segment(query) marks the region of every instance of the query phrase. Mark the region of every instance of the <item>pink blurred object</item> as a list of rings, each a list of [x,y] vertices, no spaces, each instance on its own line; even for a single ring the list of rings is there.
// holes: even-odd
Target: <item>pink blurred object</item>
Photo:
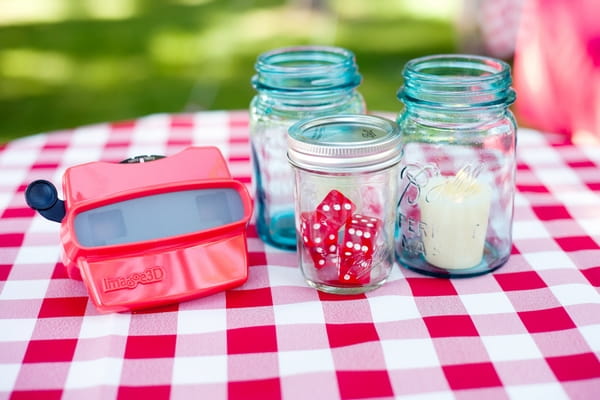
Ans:
[[[600,0],[526,0],[522,12],[521,24],[516,47],[513,71],[515,88],[517,92],[516,112],[522,124],[546,131],[560,133],[570,136],[574,142],[600,142]]]

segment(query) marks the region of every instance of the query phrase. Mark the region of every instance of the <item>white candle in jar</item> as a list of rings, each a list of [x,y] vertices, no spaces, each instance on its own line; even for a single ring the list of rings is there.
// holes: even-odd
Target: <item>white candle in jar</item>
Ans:
[[[488,184],[480,182],[471,174],[469,169],[461,169],[455,176],[438,176],[431,178],[422,190],[418,201],[423,225],[422,238],[425,251],[425,259],[431,264],[444,269],[462,269],[474,267],[482,261],[491,202],[491,190]]]

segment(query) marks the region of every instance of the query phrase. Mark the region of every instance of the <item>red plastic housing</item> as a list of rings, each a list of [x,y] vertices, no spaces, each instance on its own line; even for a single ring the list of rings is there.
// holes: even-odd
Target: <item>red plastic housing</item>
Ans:
[[[244,185],[232,179],[223,156],[216,147],[190,147],[180,153],[151,162],[127,164],[96,162],[79,165],[67,169],[63,177],[66,214],[61,225],[61,239],[64,251],[63,258],[69,277],[83,280],[94,303],[100,312],[123,311],[158,306],[203,296],[240,285],[248,279],[246,230],[252,211],[251,199]],[[234,221],[200,230],[133,242],[90,246],[82,245],[78,237],[75,219],[82,213],[128,200],[143,199],[150,196],[194,190],[200,192],[214,189],[226,189],[237,193],[242,210],[237,210],[238,218]],[[148,214],[149,220],[160,213],[170,213],[173,205],[166,202]]]

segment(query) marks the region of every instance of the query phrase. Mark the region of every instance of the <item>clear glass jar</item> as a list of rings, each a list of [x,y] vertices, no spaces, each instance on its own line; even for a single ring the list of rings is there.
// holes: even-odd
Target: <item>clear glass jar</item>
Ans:
[[[357,90],[361,80],[353,53],[343,48],[319,46],[279,48],[260,55],[255,65],[256,73],[251,82],[257,92],[250,105],[250,135],[251,139],[256,223],[259,235],[266,242],[279,248],[292,249],[296,248],[293,207],[293,174],[286,158],[287,145],[286,141],[287,131],[290,126],[301,119],[343,113],[365,113],[365,104],[363,98]]]
[[[309,285],[324,292],[340,294],[352,294],[365,292],[381,286],[388,277],[394,262],[394,237],[398,174],[398,164],[402,155],[401,137],[395,122],[379,117],[367,115],[338,115],[300,121],[290,128],[288,138],[288,159],[294,170],[295,207],[298,254],[301,271]]]
[[[492,58],[464,55],[438,55],[415,59],[407,63],[403,71],[404,85],[398,92],[398,97],[406,107],[397,117],[405,146],[405,155],[401,164],[396,243],[397,259],[401,265],[425,274],[442,277],[463,277],[480,275],[500,267],[508,260],[511,250],[516,164],[515,154],[517,125],[509,107],[515,101],[515,93],[511,86],[510,68],[508,64]]]

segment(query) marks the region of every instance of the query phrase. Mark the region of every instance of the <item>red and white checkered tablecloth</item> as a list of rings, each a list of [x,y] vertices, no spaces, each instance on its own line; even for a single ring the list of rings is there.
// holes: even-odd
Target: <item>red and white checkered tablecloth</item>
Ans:
[[[59,183],[66,167],[94,160],[117,161],[139,154],[172,154],[189,145],[218,145],[227,159],[233,176],[250,185],[248,113],[235,111],[174,115],[154,115],[124,123],[96,125],[28,137],[0,146],[0,399],[235,399],[363,399],[598,399],[600,391],[600,148],[575,146],[562,139],[523,128],[519,133],[518,192],[516,196],[513,253],[507,265],[492,274],[470,279],[448,280],[425,277],[396,266],[384,287],[364,295],[341,297],[319,293],[303,283],[294,252],[280,251],[261,243],[252,224],[249,230],[249,282],[234,290],[148,312],[100,315],[90,302],[82,282],[68,279],[60,260],[59,225],[41,218],[26,206],[23,193],[28,183],[41,178]]]

